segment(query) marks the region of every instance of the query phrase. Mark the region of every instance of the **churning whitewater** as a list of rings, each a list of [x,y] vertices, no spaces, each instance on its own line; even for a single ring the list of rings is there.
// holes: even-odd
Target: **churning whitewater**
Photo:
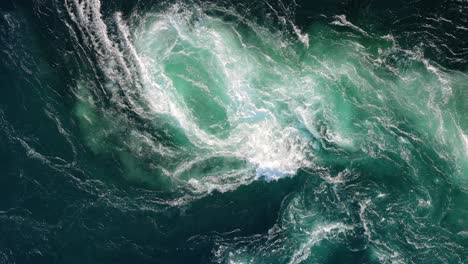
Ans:
[[[462,38],[468,36],[467,3],[454,1],[456,8],[443,11],[422,7],[417,11],[375,11],[369,2],[363,15],[341,9],[312,9],[300,20],[301,3],[259,1],[255,4],[206,1],[145,1],[55,0],[50,3],[14,4],[1,9],[0,46],[5,57],[1,70],[2,85],[13,82],[18,92],[0,101],[0,142],[6,146],[0,157],[9,164],[0,167],[9,177],[2,181],[13,190],[24,189],[36,203],[15,190],[0,196],[0,228],[7,236],[0,239],[0,263],[302,263],[466,263],[468,254],[468,96],[468,47]],[[37,131],[20,125],[32,121]],[[57,51],[45,51],[48,44]]]

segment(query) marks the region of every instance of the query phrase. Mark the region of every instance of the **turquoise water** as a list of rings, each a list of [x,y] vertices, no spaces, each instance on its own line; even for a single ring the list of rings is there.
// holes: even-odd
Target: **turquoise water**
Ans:
[[[398,10],[368,5],[365,10],[337,7],[331,10],[278,2],[260,2],[255,5],[206,2],[176,2],[152,3],[87,0],[68,0],[28,4],[6,4],[1,10],[0,46],[4,57],[0,74],[5,96],[0,99],[0,163],[0,263],[420,263],[465,263],[468,259],[468,124],[467,21],[463,14],[468,10],[464,2],[456,2],[456,9],[422,8],[412,17],[410,5]]]

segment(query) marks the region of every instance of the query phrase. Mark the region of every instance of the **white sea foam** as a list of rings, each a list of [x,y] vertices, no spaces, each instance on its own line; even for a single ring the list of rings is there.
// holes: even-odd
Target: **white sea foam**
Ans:
[[[368,33],[354,24],[347,20],[346,15],[338,15],[334,16],[335,20],[330,23],[333,25],[347,27],[348,27],[366,36],[368,36]]]
[[[353,229],[353,227],[342,223],[331,223],[333,224],[320,225],[315,228],[311,231],[307,232],[310,238],[307,242],[301,244],[300,248],[296,250],[293,254],[289,263],[291,264],[302,263],[310,257],[312,253],[311,248],[315,245],[319,243],[323,240],[331,237],[341,233],[344,233]]]
[[[147,85],[145,89],[146,99],[153,110],[169,114],[176,119],[193,144],[212,153],[223,153],[243,159],[255,165],[257,177],[264,176],[270,180],[294,174],[298,168],[310,165],[307,158],[312,154],[309,149],[310,140],[302,136],[296,128],[289,125],[281,124],[273,113],[259,104],[256,95],[252,93],[256,87],[252,81],[257,77],[257,68],[262,67],[239,37],[239,33],[218,19],[202,15],[192,26],[187,23],[187,17],[194,15],[191,10],[185,10],[179,6],[175,6],[172,10],[154,17],[149,31],[143,27],[137,35],[136,43],[139,48],[143,64],[150,68],[152,82],[159,85]],[[191,115],[187,105],[183,104],[183,99],[175,92],[176,88],[163,69],[154,67],[163,63],[169,57],[175,55],[164,49],[173,49],[177,41],[185,41],[197,49],[209,51],[215,60],[210,63],[218,66],[212,69],[225,79],[225,90],[230,99],[230,105],[223,105],[227,111],[229,121],[233,127],[227,138],[219,138],[206,132],[196,123]],[[161,98],[165,98],[173,106],[166,109],[160,109]],[[204,84],[196,84],[205,90],[210,89]],[[199,180],[191,180],[192,185],[199,185]],[[277,87],[281,93],[285,92],[283,87]],[[155,42],[161,39],[165,39],[162,44]],[[155,90],[162,94],[155,96]],[[191,52],[182,50],[179,52]],[[237,46],[238,41],[241,45]]]

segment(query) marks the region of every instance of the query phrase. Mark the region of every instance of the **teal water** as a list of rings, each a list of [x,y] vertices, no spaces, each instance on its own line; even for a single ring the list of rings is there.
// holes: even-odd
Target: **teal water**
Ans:
[[[0,8],[1,87],[0,116],[0,263],[464,263],[468,261],[468,46],[468,5],[464,2],[393,4],[350,1],[344,3],[260,2],[224,2],[59,0],[6,2]]]

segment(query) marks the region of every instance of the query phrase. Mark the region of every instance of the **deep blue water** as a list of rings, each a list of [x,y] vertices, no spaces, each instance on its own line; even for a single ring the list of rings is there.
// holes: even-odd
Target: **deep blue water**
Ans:
[[[468,2],[464,0],[430,1],[254,1],[2,0],[0,10],[0,263],[468,263]]]

